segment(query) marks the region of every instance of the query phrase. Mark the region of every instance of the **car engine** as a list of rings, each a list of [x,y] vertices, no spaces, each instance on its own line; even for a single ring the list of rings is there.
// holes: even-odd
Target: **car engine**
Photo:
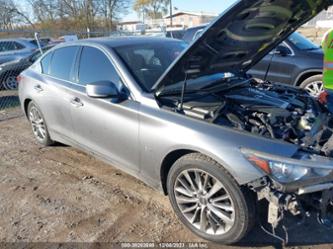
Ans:
[[[185,99],[181,109],[184,114],[196,118],[217,124],[231,127],[257,135],[275,139],[280,139],[300,146],[306,150],[318,154],[332,157],[333,155],[333,123],[332,115],[328,112],[327,108],[312,97],[304,90],[294,87],[266,82],[261,82],[251,79],[243,82],[234,84],[217,92],[206,94],[202,92],[198,95],[194,95]]]

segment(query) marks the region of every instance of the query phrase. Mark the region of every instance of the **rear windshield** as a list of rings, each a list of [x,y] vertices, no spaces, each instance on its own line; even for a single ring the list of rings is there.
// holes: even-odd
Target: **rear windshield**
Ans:
[[[302,50],[314,50],[319,49],[319,46],[316,45],[311,41],[300,34],[296,32],[292,34],[288,39],[291,43],[299,49]]]
[[[171,41],[167,42],[163,42],[143,44],[138,44],[127,46],[113,48],[116,52],[123,61],[133,75],[145,91],[149,92],[157,81],[172,63],[182,52],[186,48],[187,44],[183,42],[177,41]]]

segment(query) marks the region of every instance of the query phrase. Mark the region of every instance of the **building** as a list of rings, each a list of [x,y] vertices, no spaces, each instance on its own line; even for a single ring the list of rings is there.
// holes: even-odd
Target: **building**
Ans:
[[[324,11],[322,12],[306,24],[304,26],[308,27],[325,28],[333,28],[333,7],[331,7],[326,11]]]
[[[217,14],[213,13],[199,12],[181,11],[177,11],[172,15],[173,22],[173,26],[176,27],[182,27],[186,28],[196,26],[210,22],[218,16]],[[170,20],[171,16],[169,15],[163,17],[165,25],[169,26],[170,24]]]
[[[204,24],[209,23],[219,15],[212,13],[200,12],[180,11],[176,11],[172,16],[173,28],[183,29]],[[161,19],[151,19],[147,18],[144,25],[141,21],[127,21],[119,22],[117,26],[118,31],[130,32],[132,33],[141,32],[144,30],[158,30],[160,31],[169,28],[171,23],[169,14]]]
[[[138,32],[145,28],[144,27],[143,23],[140,21],[125,21],[123,22],[119,22],[117,26],[117,30],[121,31],[130,32]]]

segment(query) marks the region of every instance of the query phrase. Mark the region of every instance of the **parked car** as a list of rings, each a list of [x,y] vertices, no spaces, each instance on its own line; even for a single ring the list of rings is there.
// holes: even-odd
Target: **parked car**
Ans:
[[[41,47],[44,47],[52,44],[53,41],[52,38],[46,37],[41,37],[40,39],[39,37],[39,42]],[[29,41],[35,45],[37,48],[38,46],[38,44],[36,39],[29,39]]]
[[[318,97],[323,90],[322,74],[323,68],[323,52],[321,48],[300,34],[295,32],[284,41],[278,45],[276,49],[266,56],[252,68],[247,72],[260,79],[297,86],[307,90],[313,97]],[[205,25],[188,29],[182,39],[189,43],[198,38],[205,28],[207,26]]]
[[[17,89],[17,76],[24,70],[33,64],[41,55],[40,50],[36,50],[33,54],[25,58],[23,58],[19,60],[11,61],[0,65],[0,89],[11,90]],[[45,52],[54,46],[47,46],[42,48],[43,52]]]
[[[318,97],[323,90],[322,74],[323,68],[323,53],[322,49],[300,34],[295,32],[277,47],[276,50],[266,56],[248,72],[257,78],[264,80],[266,79],[273,82],[278,82],[301,87],[301,88],[306,89],[313,97]]]
[[[205,25],[201,25],[193,27],[186,29],[185,33],[184,34],[182,39],[189,44],[196,40],[202,33],[206,28],[207,28],[208,24],[203,24]]]
[[[185,33],[185,30],[181,29],[179,30],[167,30],[165,34],[166,37],[176,39],[180,39],[178,40],[182,39]]]
[[[12,61],[18,60],[25,57],[30,56],[37,48],[37,47],[32,41],[32,40],[22,38],[18,39],[0,39],[0,65],[7,62]]]
[[[300,224],[298,217],[307,218],[310,213],[325,225],[330,225],[332,221],[333,180],[332,115],[325,107],[303,90],[292,86],[259,82],[245,73],[283,41],[296,29],[327,7],[333,1],[297,0],[270,1],[258,0],[239,1],[213,22],[197,40],[188,47],[183,41],[163,38],[141,37],[84,40],[60,45],[52,49],[20,75],[19,95],[23,110],[30,121],[34,136],[42,145],[51,145],[56,141],[83,149],[101,158],[139,178],[168,195],[173,208],[181,221],[193,232],[204,239],[221,243],[233,243],[242,239],[257,221],[256,217],[268,217],[268,221],[277,230],[283,217],[297,217],[293,224]],[[267,213],[256,216],[258,209]]]
[[[176,29],[172,29],[172,30],[161,31],[157,30],[147,30],[145,34],[146,36],[157,37],[163,37],[177,39],[182,40],[183,36],[185,32],[186,31],[182,29],[180,30]]]

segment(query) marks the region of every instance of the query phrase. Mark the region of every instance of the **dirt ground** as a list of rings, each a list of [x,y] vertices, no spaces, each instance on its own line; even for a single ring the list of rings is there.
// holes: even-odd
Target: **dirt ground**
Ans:
[[[76,149],[60,145],[54,147],[44,148],[38,145],[33,138],[29,124],[23,116],[17,117],[20,111],[17,107],[6,112],[6,119],[0,119],[0,242],[159,242],[204,242],[186,229],[178,220],[173,213],[167,197],[149,187],[132,177]],[[315,223],[309,223],[291,234],[291,240],[294,248],[333,248],[333,232],[321,228]],[[269,236],[256,229],[237,247],[278,247]],[[214,244],[206,244],[211,248],[222,248]]]

